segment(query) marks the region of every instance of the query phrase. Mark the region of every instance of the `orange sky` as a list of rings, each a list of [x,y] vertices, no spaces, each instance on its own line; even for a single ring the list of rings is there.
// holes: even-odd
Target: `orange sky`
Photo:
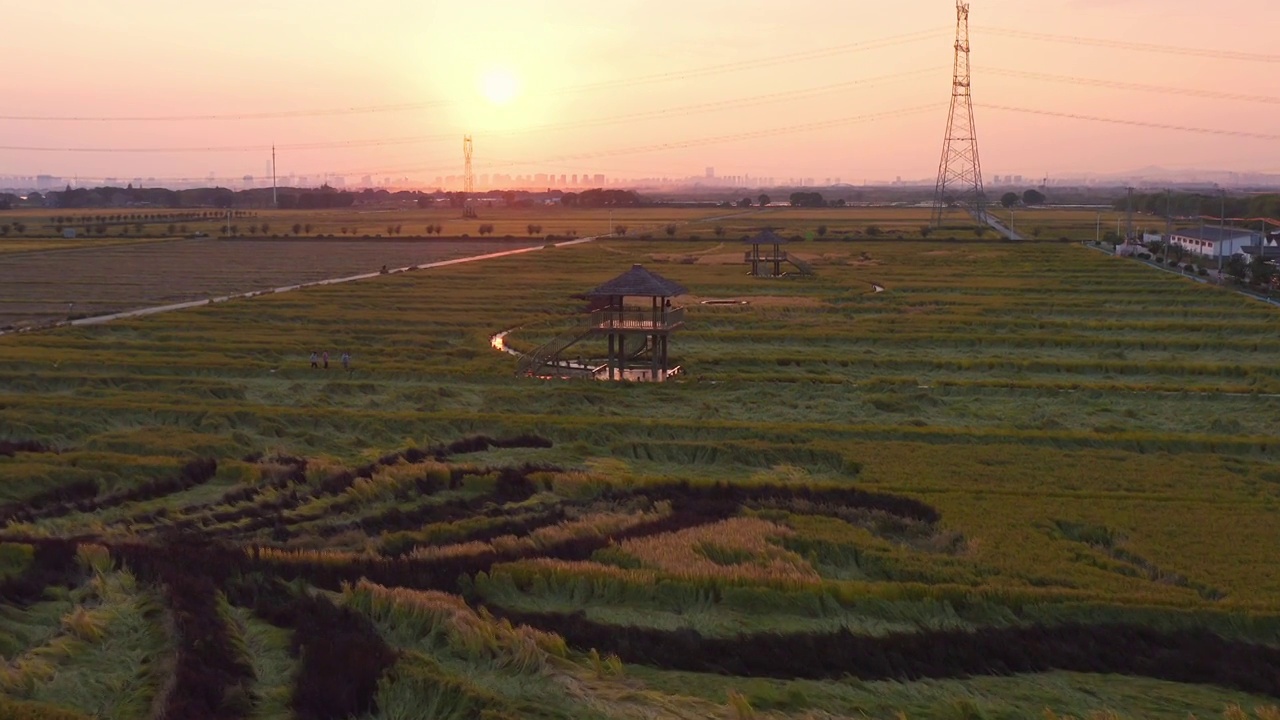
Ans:
[[[460,135],[475,134],[477,172],[601,172],[611,176],[700,175],[710,165],[721,175],[838,178],[847,181],[931,177],[936,171],[950,82],[953,0],[833,1],[508,0],[470,3],[223,0],[217,3],[129,0],[127,13],[116,3],[4,3],[6,41],[0,47],[0,115],[96,117],[230,115],[398,106],[394,111],[230,120],[74,122],[0,119],[0,174],[186,177],[264,175],[272,142],[289,147],[280,152],[280,173],[406,176],[427,180],[461,171]],[[1149,166],[1280,172],[1280,140],[1182,132],[996,110],[991,105],[1263,134],[1279,134],[1280,64],[1021,39],[992,28],[1280,57],[1267,31],[1280,27],[1280,4],[1272,0],[974,0],[974,89],[985,174],[1058,175],[1129,170]],[[1012,71],[1263,97],[1251,101],[1161,93],[1030,79]],[[519,96],[503,108],[484,98],[484,76],[515,77]],[[66,152],[74,147],[179,150],[131,153]],[[338,143],[390,140],[405,142],[342,148]],[[194,147],[249,149],[192,153]]]

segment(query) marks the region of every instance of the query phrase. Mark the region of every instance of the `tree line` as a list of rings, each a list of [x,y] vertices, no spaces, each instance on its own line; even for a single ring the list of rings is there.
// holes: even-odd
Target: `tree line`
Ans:
[[[1222,217],[1224,212],[1226,218],[1267,218],[1280,220],[1280,193],[1236,196],[1202,193],[1134,193],[1133,198],[1133,211],[1164,217]],[[1112,205],[1116,210],[1125,211],[1128,207],[1128,198],[1121,198]]]

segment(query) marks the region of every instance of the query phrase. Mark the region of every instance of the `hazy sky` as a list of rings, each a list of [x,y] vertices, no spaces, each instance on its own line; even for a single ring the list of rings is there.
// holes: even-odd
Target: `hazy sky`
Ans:
[[[179,121],[0,120],[0,174],[186,177],[264,175],[272,142],[280,145],[280,173],[433,177],[461,173],[461,134],[474,134],[477,172],[601,172],[611,175],[693,175],[712,165],[720,175],[839,177],[847,182],[935,175],[950,93],[954,0],[791,0],[782,3],[753,0],[491,0],[487,2],[262,0],[100,2],[0,0],[6,40],[0,46],[0,116],[182,116]],[[1280,2],[1265,0],[974,0],[972,10],[975,101],[985,175],[1016,173],[1033,176],[1129,170],[1145,166],[1280,171],[1280,140],[1186,132],[1014,112],[996,106],[1249,133],[1280,134],[1280,46],[1273,37],[1280,24]],[[1260,62],[1015,37],[1008,30],[1270,57]],[[1011,71],[1259,97],[1250,101],[1031,79]],[[201,115],[296,114],[292,117],[189,119]],[[165,152],[66,152],[84,148],[169,149]],[[384,108],[384,112],[314,115],[311,110]],[[190,148],[234,148],[217,152],[192,152]]]

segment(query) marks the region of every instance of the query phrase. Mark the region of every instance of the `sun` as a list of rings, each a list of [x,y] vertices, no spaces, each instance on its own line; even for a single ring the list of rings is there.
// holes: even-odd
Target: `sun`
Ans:
[[[509,105],[519,97],[521,88],[519,78],[510,70],[506,68],[491,68],[484,73],[480,80],[480,89],[482,94],[491,104],[501,107]]]

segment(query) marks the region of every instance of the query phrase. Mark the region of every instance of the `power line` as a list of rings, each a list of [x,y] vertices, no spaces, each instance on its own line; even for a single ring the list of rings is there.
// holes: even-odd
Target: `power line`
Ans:
[[[412,111],[448,106],[449,101],[431,101],[427,102],[342,108],[224,114],[160,115],[152,116],[59,116],[37,115],[0,115],[0,121],[81,122],[107,123],[112,122],[182,122],[205,121],[239,121],[320,117]]]
[[[943,30],[933,29],[889,37],[755,59],[616,80],[568,86],[550,90],[545,94],[553,96],[582,93],[709,76],[852,53],[883,49],[930,39],[938,35]],[[66,116],[44,115],[0,115],[0,121],[83,122],[165,122],[232,121],[284,119],[414,111],[455,105],[456,101],[438,100],[428,102],[325,109],[242,113],[139,116]]]
[[[885,48],[932,39],[949,31],[949,27],[932,29],[894,36],[877,40],[856,42],[806,51],[685,70],[662,73],[619,81],[612,81],[579,85],[560,92],[577,92],[671,81],[758,68],[773,65],[828,57],[837,55]]]
[[[1071,44],[1085,46],[1123,49],[1188,57],[1199,57],[1251,62],[1272,63],[1280,63],[1280,55],[1217,50],[1190,47],[1180,44],[1157,44],[1050,34],[984,26],[976,26],[974,29],[980,32],[1010,38]]]
[[[1117,81],[1066,76],[985,67],[978,70],[983,74],[1022,78],[1034,80],[1089,86],[1206,98],[1272,104],[1280,104],[1280,97],[1182,88]]]
[[[941,68],[924,68],[914,70],[796,90],[777,92],[726,100],[709,102],[573,122],[530,127],[515,131],[490,133],[500,137],[558,130],[573,129],[630,122],[638,120],[671,118],[721,110],[738,109],[782,102],[789,102],[857,87],[877,84],[909,77],[938,72]]]
[[[1014,107],[982,103],[980,108],[1020,113],[1105,123],[1204,134],[1270,140],[1280,140],[1280,134],[1260,133],[1232,130],[1207,128],[1093,116],[1089,115]]]
[[[681,149],[745,140],[766,138],[850,126],[879,120],[910,116],[940,109],[945,105],[938,103],[871,114],[838,118],[827,120],[673,142],[652,144],[573,154],[540,159],[510,160],[489,163],[479,166],[483,170],[519,166],[542,166],[574,161],[587,160]],[[455,169],[456,165],[405,166],[393,168],[350,170],[332,170],[325,172],[294,172],[295,175],[320,175],[324,174],[341,176],[362,175],[386,175],[425,172],[437,172]],[[157,178],[153,181],[196,180],[200,178]],[[236,177],[222,178],[233,181]]]
[[[802,89],[625,114],[592,119],[536,126],[513,131],[490,133],[495,136],[519,136],[534,133],[584,128],[672,117],[678,117],[721,110],[742,108],[801,99],[866,85],[871,85],[934,72],[933,67]],[[0,150],[13,151],[57,153],[116,153],[120,154],[181,153],[266,152],[272,149],[272,144],[258,145],[161,147],[135,147],[131,148],[109,147],[0,146]],[[281,150],[301,151],[331,149],[380,147],[452,141],[457,137],[454,133],[436,134],[373,139],[286,144],[273,146]]]
[[[484,169],[524,165],[528,166],[547,165],[566,162],[648,153],[718,144],[809,132],[913,115],[940,109],[945,105],[940,103],[871,114],[838,118],[821,121],[672,142],[641,145],[609,150],[580,153],[530,160],[511,160],[485,165]],[[437,167],[402,167],[375,171],[360,171],[337,173],[345,175],[360,174],[376,174],[421,172],[441,169]]]

